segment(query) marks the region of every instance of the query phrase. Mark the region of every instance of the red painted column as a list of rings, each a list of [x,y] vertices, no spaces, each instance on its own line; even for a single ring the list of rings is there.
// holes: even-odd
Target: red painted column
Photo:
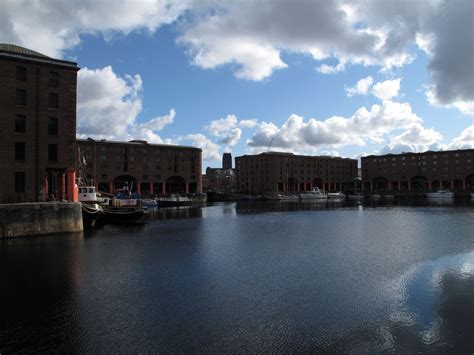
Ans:
[[[462,187],[465,192],[466,189],[466,182],[464,178],[462,181]]]
[[[136,191],[140,196],[141,192],[141,183],[139,182],[137,182],[136,187]]]
[[[162,184],[162,194],[165,195],[166,193],[166,184],[164,181]]]
[[[66,198],[66,179],[65,181],[66,176],[65,173],[61,173],[60,176],[60,194],[59,199],[62,200]]]
[[[78,202],[78,189],[76,183],[76,173],[74,169],[68,169],[66,174],[68,189],[67,193],[68,197],[68,201],[73,202]]]
[[[451,191],[454,191],[454,179],[452,179],[451,182]]]
[[[443,187],[443,182],[441,179],[439,183],[439,188],[442,189]]]
[[[388,190],[391,191],[392,189],[392,182],[390,181],[388,181]]]
[[[189,184],[187,181],[185,184],[185,193],[188,194],[189,192]]]
[[[411,191],[411,182],[409,179],[408,184],[408,191]]]
[[[113,194],[113,183],[111,182],[109,182],[109,186],[108,191],[110,194]]]
[[[370,190],[372,193],[373,189],[373,184],[374,183],[370,182]]]
[[[150,195],[153,195],[154,193],[154,188],[153,184],[154,186],[153,182],[150,182],[149,185],[149,191]]]

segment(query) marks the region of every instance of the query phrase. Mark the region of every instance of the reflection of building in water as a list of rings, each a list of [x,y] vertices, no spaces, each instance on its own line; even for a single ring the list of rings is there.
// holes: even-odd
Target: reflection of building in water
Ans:
[[[235,176],[235,172],[232,168],[232,158],[231,153],[224,153],[222,160],[222,168],[212,168],[208,167],[206,170],[206,174],[203,177],[203,187],[204,191],[223,193],[230,193],[234,192],[236,179]]]
[[[256,155],[246,155],[236,158],[237,185],[240,193],[260,194],[268,192],[292,192],[309,191],[316,187],[330,191],[341,191],[353,189],[355,179],[357,175],[357,160],[345,158],[326,156],[311,156],[295,155],[291,153],[267,152]]]
[[[144,195],[149,195],[175,193],[202,193],[201,167],[202,163],[202,153],[201,149],[193,147],[155,144],[150,144],[145,141],[137,140],[126,142],[97,140],[89,139],[77,139],[80,151],[86,163],[86,178],[94,180],[99,191],[111,192],[128,184],[132,191]]]
[[[474,152],[474,148],[465,150],[441,151],[430,151],[422,153],[413,153],[391,154],[377,156],[372,155],[361,158],[363,186],[365,191],[435,191],[441,189],[449,189],[453,191],[474,191]]]
[[[75,62],[54,59],[40,53],[14,45],[0,43],[0,202],[25,202],[42,201],[50,199],[67,199],[71,201],[75,199],[75,177],[76,151],[74,145],[76,137],[76,90],[78,66]]]

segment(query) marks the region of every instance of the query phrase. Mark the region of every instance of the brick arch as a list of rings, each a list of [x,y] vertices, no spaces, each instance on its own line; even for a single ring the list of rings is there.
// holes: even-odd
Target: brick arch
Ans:
[[[186,193],[187,191],[187,181],[183,176],[179,175],[172,175],[166,179],[166,191],[169,193]]]

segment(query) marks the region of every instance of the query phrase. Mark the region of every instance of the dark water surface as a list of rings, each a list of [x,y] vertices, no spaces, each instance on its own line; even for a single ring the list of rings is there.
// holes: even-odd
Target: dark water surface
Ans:
[[[51,351],[80,353],[89,352],[209,352],[230,353],[281,352],[416,353],[420,352],[472,354],[474,349],[474,207],[468,203],[464,206],[329,206],[271,203],[229,203],[199,208],[185,209],[152,210],[145,226],[107,226],[95,232],[14,240],[0,241],[0,353]]]

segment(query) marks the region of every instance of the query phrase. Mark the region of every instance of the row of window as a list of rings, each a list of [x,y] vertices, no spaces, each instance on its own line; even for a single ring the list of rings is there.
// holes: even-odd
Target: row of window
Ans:
[[[21,81],[27,81],[28,76],[27,67],[17,66],[16,69],[16,80]],[[48,86],[51,87],[59,87],[59,73],[57,72],[51,71],[49,72],[48,81]]]
[[[17,133],[21,134],[26,133],[26,116],[21,114],[17,114],[15,118],[15,133]],[[48,120],[48,135],[51,136],[57,136],[58,134],[58,119],[55,117],[49,117]]]
[[[25,161],[26,155],[26,143],[24,142],[15,142],[15,160],[18,161]],[[48,161],[51,162],[57,162],[58,158],[58,153],[57,144],[48,144]]]
[[[26,106],[27,104],[27,91],[24,89],[16,89],[16,95],[15,104],[18,106]],[[59,98],[57,93],[49,93],[48,96],[48,109],[58,109],[59,107]]]

